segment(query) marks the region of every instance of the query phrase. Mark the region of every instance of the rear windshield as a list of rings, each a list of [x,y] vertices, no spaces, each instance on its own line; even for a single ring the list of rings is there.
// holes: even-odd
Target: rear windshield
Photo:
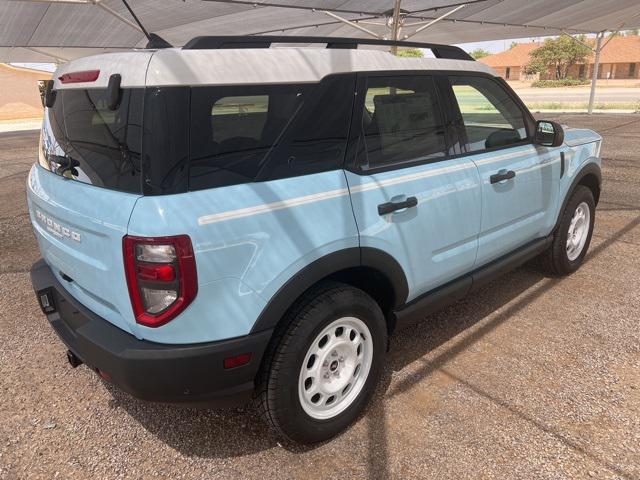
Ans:
[[[341,168],[346,146],[355,79],[352,75],[329,77],[319,84],[180,87],[152,87],[137,89],[123,89],[121,101],[115,110],[107,109],[107,89],[63,90],[57,91],[54,106],[48,109],[43,126],[41,164],[47,169],[75,180],[106,188],[149,195],[178,193]]]
[[[54,172],[79,181],[102,187],[136,193],[141,193],[141,156],[143,89],[129,89],[124,91],[118,108],[110,111],[107,107],[107,89],[88,89],[86,90],[62,90],[57,92],[54,106],[48,109],[43,124],[40,164]]]

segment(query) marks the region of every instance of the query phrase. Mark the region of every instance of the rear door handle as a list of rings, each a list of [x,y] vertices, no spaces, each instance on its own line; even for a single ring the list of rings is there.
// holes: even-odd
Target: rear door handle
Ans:
[[[515,171],[511,170],[505,171],[507,170],[502,170],[497,173],[490,176],[490,183],[493,184],[506,180],[508,180],[513,179],[516,175]]]
[[[416,197],[409,197],[405,199],[407,200],[396,202],[389,202],[378,205],[378,211],[379,215],[385,215],[391,213],[395,211],[413,207],[417,206],[418,202]]]

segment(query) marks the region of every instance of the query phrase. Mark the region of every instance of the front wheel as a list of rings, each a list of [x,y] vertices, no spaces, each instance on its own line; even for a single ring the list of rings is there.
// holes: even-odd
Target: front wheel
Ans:
[[[595,203],[593,195],[590,189],[579,184],[572,194],[563,212],[557,229],[553,235],[553,240],[548,250],[542,254],[541,259],[543,267],[548,273],[556,275],[564,275],[572,273],[581,265],[587,252],[591,240],[595,218]]]
[[[365,407],[374,391],[380,374],[387,341],[386,324],[381,310],[374,300],[361,290],[340,283],[327,283],[311,290],[300,299],[285,320],[287,327],[280,331],[267,355],[257,395],[258,409],[276,433],[299,443],[312,443],[329,439],[340,432],[353,422]]]

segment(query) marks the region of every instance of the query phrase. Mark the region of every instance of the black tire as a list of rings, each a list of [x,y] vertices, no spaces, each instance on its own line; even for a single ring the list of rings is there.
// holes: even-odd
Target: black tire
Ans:
[[[255,396],[255,402],[257,409],[276,434],[291,441],[306,444],[324,441],[343,431],[356,419],[366,406],[375,390],[382,370],[387,343],[387,328],[384,316],[378,304],[362,290],[336,282],[327,282],[311,289],[300,298],[284,318],[281,327],[277,329],[270,347],[266,353]],[[345,317],[355,317],[365,324],[371,335],[373,356],[368,375],[359,393],[345,409],[332,418],[319,420],[307,414],[302,405],[298,391],[301,368],[314,341],[330,323]]]
[[[578,269],[582,263],[589,247],[595,222],[595,203],[593,195],[590,189],[579,184],[574,190],[561,215],[560,221],[556,230],[553,235],[553,240],[549,248],[540,257],[540,262],[543,268],[548,274],[555,275],[567,275],[572,273]],[[586,240],[579,255],[574,260],[570,259],[567,250],[567,244],[569,229],[574,213],[579,205],[585,203],[589,209],[590,222]]]

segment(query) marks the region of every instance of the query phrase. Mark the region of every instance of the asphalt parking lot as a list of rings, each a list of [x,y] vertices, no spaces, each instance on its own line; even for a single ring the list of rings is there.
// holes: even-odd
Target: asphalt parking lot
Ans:
[[[529,264],[487,286],[478,296],[454,305],[393,339],[384,379],[369,410],[348,431],[332,441],[308,449],[278,443],[250,408],[219,411],[196,410],[142,403],[108,386],[86,367],[71,370],[64,356],[65,350],[39,310],[28,277],[29,266],[39,257],[26,210],[25,183],[27,172],[37,155],[37,132],[0,134],[0,474],[0,478],[307,478],[589,478],[640,478],[640,115],[544,115],[571,125],[592,128],[604,135],[603,162],[604,184],[591,248],[584,266],[570,278],[546,278]]]

